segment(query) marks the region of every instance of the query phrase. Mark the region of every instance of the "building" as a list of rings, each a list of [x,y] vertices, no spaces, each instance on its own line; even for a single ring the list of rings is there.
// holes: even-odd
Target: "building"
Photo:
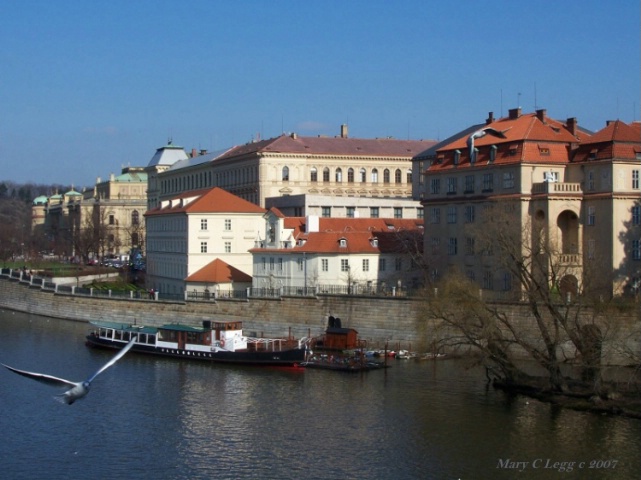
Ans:
[[[215,187],[223,188],[237,196],[258,205],[266,207],[268,199],[303,195],[327,198],[341,197],[341,214],[348,216],[348,209],[361,208],[358,199],[365,197],[381,207],[395,201],[415,217],[421,205],[408,206],[412,201],[412,157],[433,145],[434,141],[400,140],[388,138],[380,139],[357,139],[348,137],[347,126],[342,125],[340,137],[303,137],[293,133],[265,140],[257,141],[218,152],[193,151],[191,160],[176,163],[172,167],[159,171],[154,180],[153,193],[150,186],[150,198],[166,199],[190,190]],[[305,216],[308,212],[302,211],[306,203],[298,203],[296,216]],[[320,208],[333,206],[323,204]]]
[[[536,254],[543,243],[549,246],[550,265],[563,265],[563,278],[556,279],[553,287],[575,292],[580,287],[617,294],[640,278],[635,259],[641,260],[639,236],[635,234],[639,219],[639,161],[641,157],[641,129],[638,123],[627,125],[620,121],[612,122],[595,134],[579,127],[575,117],[560,121],[548,117],[545,109],[524,115],[519,108],[510,110],[507,117],[495,120],[491,112],[485,124],[474,125],[413,158],[414,168],[423,174],[414,179],[415,199],[420,199],[425,211],[426,232],[424,240],[424,256],[432,280],[437,281],[453,270],[463,274],[485,291],[519,295],[517,282],[492,253],[492,245],[478,245],[473,230],[488,214],[495,215],[497,211],[508,216],[523,255]],[[602,274],[613,271],[614,276]]]
[[[165,171],[178,162],[185,160],[189,158],[183,147],[173,145],[170,140],[168,144],[157,149],[155,153],[145,168],[148,177],[147,196],[147,210],[150,210],[158,206],[160,199],[160,187],[158,179],[159,174]]]
[[[265,210],[222,189],[216,187],[187,192],[165,200],[145,214],[147,230],[147,286],[168,295],[183,297],[186,291],[204,292],[217,284],[219,289],[226,289],[228,284],[235,280],[249,285],[248,278],[252,271],[252,258],[249,251],[254,245],[259,232],[264,228],[264,218]],[[221,276],[219,268],[227,268],[227,277]],[[224,264],[217,264],[220,259]]]
[[[265,233],[251,251],[253,258],[253,290],[258,295],[333,293],[385,293],[391,295],[399,294],[406,286],[417,287],[423,283],[423,271],[420,266],[423,231],[423,221],[416,219],[326,218],[313,216],[303,217],[284,217],[277,209],[272,209],[265,216]]]

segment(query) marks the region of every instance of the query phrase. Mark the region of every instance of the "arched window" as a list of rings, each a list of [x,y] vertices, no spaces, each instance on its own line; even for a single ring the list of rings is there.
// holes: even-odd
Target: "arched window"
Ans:
[[[317,171],[316,167],[312,167],[310,171],[310,178],[311,182],[317,182]]]
[[[337,168],[335,172],[335,179],[336,183],[341,183],[342,181],[342,170],[341,168]]]
[[[384,172],[384,180],[383,180],[385,184],[389,184],[390,182],[390,171],[389,169],[385,169]]]
[[[373,168],[371,174],[371,179],[372,183],[378,183],[378,170],[375,168]]]
[[[134,225],[139,225],[140,221],[140,216],[138,211],[136,210],[134,210],[131,215],[131,224]]]
[[[349,168],[348,171],[348,183],[353,183],[354,181],[354,170],[353,168]]]
[[[408,184],[412,184],[412,171],[413,170],[409,169],[406,174],[407,182]]]
[[[395,182],[396,184],[400,184],[402,181],[402,177],[400,168],[395,171]]]
[[[329,182],[330,180],[330,169],[327,167],[326,166],[323,170],[323,182]]]
[[[286,166],[285,165],[282,169],[282,180],[285,181],[289,181],[289,168]]]
[[[361,168],[360,171],[360,182],[365,183],[366,181],[366,172],[365,168]]]

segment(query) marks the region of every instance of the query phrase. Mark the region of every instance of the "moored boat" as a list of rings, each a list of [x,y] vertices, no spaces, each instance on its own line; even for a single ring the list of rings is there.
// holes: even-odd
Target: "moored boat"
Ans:
[[[90,322],[95,327],[86,338],[88,346],[116,349],[123,348],[133,337],[137,339],[131,351],[177,358],[236,364],[293,366],[305,361],[308,351],[306,341],[289,338],[260,338],[243,336],[242,322],[238,321],[216,322],[204,321],[202,328],[179,324],[169,324],[156,327],[104,321]]]

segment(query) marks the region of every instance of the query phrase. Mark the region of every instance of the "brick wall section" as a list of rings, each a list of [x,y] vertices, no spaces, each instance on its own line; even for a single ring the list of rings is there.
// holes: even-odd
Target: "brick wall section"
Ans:
[[[431,347],[445,331],[433,328],[435,324],[420,320],[421,302],[415,299],[382,297],[378,298],[341,296],[297,297],[284,297],[280,299],[219,300],[215,302],[189,302],[185,304],[160,301],[97,298],[56,294],[0,277],[0,307],[44,316],[85,322],[100,320],[155,325],[177,322],[190,325],[201,325],[203,320],[243,320],[245,334],[252,336],[281,337],[290,334],[297,338],[318,335],[324,331],[328,315],[339,317],[343,327],[356,328],[361,339],[367,341],[368,348],[383,348],[387,342],[390,349],[407,349],[421,352],[434,350]],[[630,364],[626,349],[635,351],[638,359],[641,343],[641,328],[638,309],[630,312],[617,314],[613,322],[611,314],[605,318],[612,323],[601,328],[609,333],[604,349],[609,364]],[[522,329],[536,335],[533,322],[526,306],[520,305],[505,305],[505,310]],[[569,345],[566,354],[571,358],[575,353]]]

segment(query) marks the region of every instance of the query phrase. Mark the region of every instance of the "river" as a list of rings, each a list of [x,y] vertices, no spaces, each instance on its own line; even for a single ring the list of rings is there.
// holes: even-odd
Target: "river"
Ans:
[[[223,366],[164,359],[131,353],[96,379],[88,396],[69,407],[51,399],[59,390],[1,369],[0,455],[2,479],[63,479],[74,478],[109,479],[323,479],[639,479],[641,474],[641,421],[565,410],[521,396],[512,397],[488,387],[479,368],[467,368],[463,360],[415,361],[393,361],[391,369],[354,374],[313,370]],[[83,340],[89,325],[0,310],[0,363],[80,381],[111,358],[111,352],[86,348]]]

